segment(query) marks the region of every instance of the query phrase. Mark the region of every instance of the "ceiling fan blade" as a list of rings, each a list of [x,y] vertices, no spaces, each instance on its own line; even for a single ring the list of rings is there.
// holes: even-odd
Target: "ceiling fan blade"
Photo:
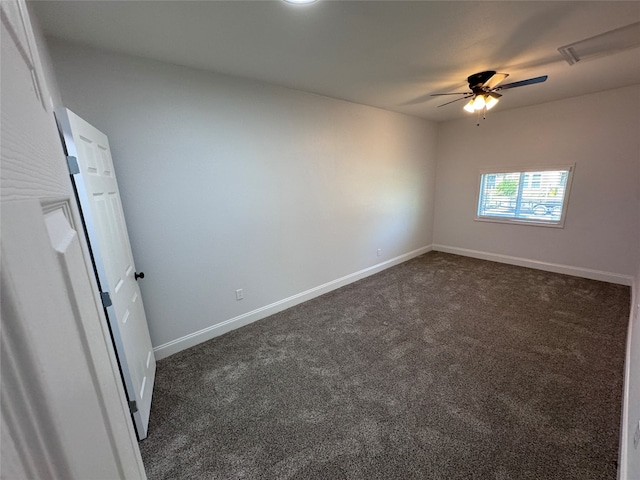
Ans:
[[[438,108],[455,102],[469,98],[473,96],[473,94],[469,94],[462,97],[445,103],[438,106]]]
[[[495,73],[483,86],[490,89],[495,87],[509,76],[509,74],[503,73]]]
[[[492,90],[497,91],[507,89],[534,84],[541,83],[547,80],[548,76],[544,74],[544,76],[537,77],[524,80],[503,85],[499,85]]]
[[[435,96],[452,95],[467,95],[470,93],[468,92],[457,92],[455,93],[444,93],[430,94],[430,96]]]

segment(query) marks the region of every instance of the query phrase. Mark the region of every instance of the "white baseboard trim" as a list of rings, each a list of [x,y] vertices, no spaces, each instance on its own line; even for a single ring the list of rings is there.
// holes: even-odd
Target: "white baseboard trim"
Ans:
[[[432,250],[503,263],[569,275],[623,285],[631,286],[633,282],[633,277],[629,275],[625,275],[585,268],[547,262],[480,251],[443,245],[433,244]]]
[[[429,245],[396,257],[386,261],[331,281],[292,296],[243,314],[158,346],[153,349],[157,360],[164,358],[218,336],[276,313],[334,290],[426,253],[432,250],[433,246]]]

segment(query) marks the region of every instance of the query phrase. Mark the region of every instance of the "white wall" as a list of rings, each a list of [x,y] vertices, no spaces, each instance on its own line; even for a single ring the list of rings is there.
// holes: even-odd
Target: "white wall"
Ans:
[[[46,85],[46,89],[44,101],[47,106],[52,108],[61,105],[61,96],[57,82],[54,69],[48,48],[48,43],[45,38],[43,31],[39,24],[37,15],[33,11],[34,6],[33,2],[25,2],[29,13],[31,25],[34,37],[34,41],[39,54],[42,72],[43,81]]]
[[[64,104],[109,136],[136,264],[146,275],[142,287],[152,340],[156,347],[240,316],[282,300],[391,259],[429,246],[432,242],[436,126],[426,121],[369,107],[240,79],[80,47],[51,39],[50,48]],[[245,300],[235,301],[235,289],[244,289]],[[258,317],[274,312],[260,311]]]
[[[640,216],[640,85],[508,111],[491,110],[478,128],[472,118],[440,124],[438,139],[438,155],[434,248],[451,247],[451,251],[466,252],[462,249],[521,258],[549,264],[567,265],[588,276],[593,271],[611,273],[603,279],[629,284],[639,260]],[[508,167],[567,164],[576,163],[565,225],[563,229],[481,222],[474,221],[477,202],[479,171],[482,167],[504,166]],[[505,93],[504,103],[509,102]]]

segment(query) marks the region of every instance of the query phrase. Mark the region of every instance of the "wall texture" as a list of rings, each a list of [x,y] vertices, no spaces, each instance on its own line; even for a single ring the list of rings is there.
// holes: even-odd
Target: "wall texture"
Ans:
[[[156,347],[264,307],[431,244],[434,201],[436,125],[423,120],[368,107],[249,81],[80,47],[51,39],[50,48],[64,105],[108,135],[113,155],[137,269],[145,272],[142,290],[153,343]],[[245,298],[237,302],[235,289],[243,289]]]
[[[637,245],[640,234],[640,136],[637,129],[640,124],[640,85],[530,107],[505,111],[491,111],[478,128],[472,118],[440,124],[438,139],[438,156],[434,244],[495,254],[610,273],[632,279],[639,260]],[[543,165],[574,164],[575,168],[564,229],[480,222],[474,220],[477,203],[479,170],[484,167],[511,167]]]

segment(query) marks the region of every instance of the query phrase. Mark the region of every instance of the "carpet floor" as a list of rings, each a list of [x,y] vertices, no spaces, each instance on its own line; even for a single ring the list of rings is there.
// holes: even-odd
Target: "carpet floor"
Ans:
[[[526,479],[596,480],[616,479],[626,334],[631,295],[628,287],[436,252],[429,253],[159,361],[148,438],[139,443],[149,480],[172,479]]]

